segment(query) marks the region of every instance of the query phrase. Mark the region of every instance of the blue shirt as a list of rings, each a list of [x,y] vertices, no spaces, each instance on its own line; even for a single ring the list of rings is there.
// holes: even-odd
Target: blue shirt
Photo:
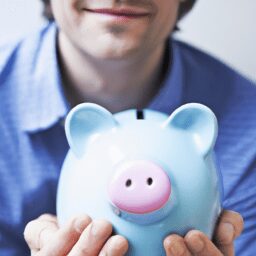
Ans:
[[[68,149],[68,145],[64,133],[63,120],[69,109],[69,105],[64,95],[62,87],[56,52],[56,27],[54,23],[46,26],[40,32],[16,43],[0,48],[0,220],[0,255],[28,255],[29,251],[22,236],[26,223],[44,213],[56,213],[56,189],[61,166]],[[194,102],[205,104],[215,112],[219,122],[219,135],[215,149],[221,167],[224,183],[224,208],[240,212],[245,219],[245,228],[243,233],[236,242],[236,255],[243,256],[250,256],[255,254],[256,250],[256,88],[254,84],[248,81],[223,64],[204,53],[183,43],[170,39],[169,50],[171,64],[168,68],[168,74],[159,92],[149,105],[148,108],[165,112],[169,114],[176,108],[185,103]]]

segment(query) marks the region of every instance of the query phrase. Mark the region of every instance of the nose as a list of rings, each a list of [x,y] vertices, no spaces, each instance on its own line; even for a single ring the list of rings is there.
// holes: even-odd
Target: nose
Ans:
[[[158,165],[150,161],[140,160],[142,161],[137,161],[126,163],[120,167],[119,167],[111,181],[109,187],[108,191],[110,200],[114,205],[120,209],[128,212],[140,214],[147,213],[160,209],[168,200],[170,196],[171,192],[171,185],[170,180],[168,176],[164,170]]]

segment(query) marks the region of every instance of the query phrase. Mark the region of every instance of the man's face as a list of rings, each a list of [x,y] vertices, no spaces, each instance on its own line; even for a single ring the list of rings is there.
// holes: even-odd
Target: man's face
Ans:
[[[98,58],[107,59],[111,59],[126,58],[135,55],[146,54],[158,47],[163,46],[166,39],[173,28],[176,22],[179,4],[179,0],[51,0],[52,7],[55,19],[65,40],[67,40],[80,51]]]

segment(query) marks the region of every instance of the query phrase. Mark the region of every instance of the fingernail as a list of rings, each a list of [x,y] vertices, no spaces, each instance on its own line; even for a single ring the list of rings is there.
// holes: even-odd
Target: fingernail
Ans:
[[[223,223],[221,228],[223,232],[224,238],[223,236],[221,240],[224,240],[219,242],[231,243],[233,241],[234,235],[235,231],[234,233],[234,228],[232,224],[228,223]]]
[[[104,222],[106,221],[97,220],[92,222],[91,231],[92,235],[98,238],[104,237],[107,233],[111,233],[111,227],[108,226],[108,223]]]
[[[179,243],[175,243],[171,244],[171,253],[174,255],[183,255],[185,252],[185,248]]]
[[[95,221],[92,223],[91,230],[93,236],[98,236],[101,230],[100,227],[100,225]]]
[[[75,221],[74,225],[75,229],[78,233],[82,233],[88,224],[88,220],[87,220],[84,218],[77,218]]]
[[[190,244],[189,242],[190,248],[193,252],[194,253],[200,253],[204,248],[204,242],[200,236],[198,234],[197,236],[195,235],[191,237],[190,240]]]

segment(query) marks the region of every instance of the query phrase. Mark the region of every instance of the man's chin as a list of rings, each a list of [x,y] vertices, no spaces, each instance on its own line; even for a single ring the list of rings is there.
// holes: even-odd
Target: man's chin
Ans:
[[[95,58],[109,60],[127,60],[134,57],[139,53],[141,54],[141,49],[140,44],[132,43],[128,44],[127,42],[123,44],[114,42],[113,43],[101,45],[97,47],[94,47],[89,51],[91,55],[95,57]]]

